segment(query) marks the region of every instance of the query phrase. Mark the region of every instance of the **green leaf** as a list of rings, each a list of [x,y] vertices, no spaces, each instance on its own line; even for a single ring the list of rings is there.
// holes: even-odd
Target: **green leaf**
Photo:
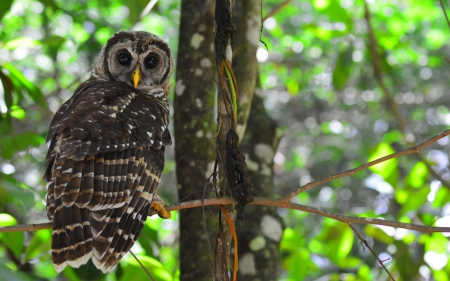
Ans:
[[[19,70],[10,63],[9,62],[5,62],[4,64],[3,62],[3,67],[9,71],[10,75],[10,77],[16,89],[17,88],[25,88],[27,92],[32,99],[32,100],[36,102],[40,102],[43,106],[44,102],[44,97],[42,93],[39,88],[38,88],[25,77],[20,70]]]
[[[430,192],[430,187],[426,186],[428,187],[423,187],[418,190],[416,189],[410,190],[408,197],[408,198],[401,209],[398,215],[400,217],[401,217],[410,211],[415,211],[417,212],[420,208],[422,206],[427,202],[427,197]]]
[[[7,232],[3,233],[0,233],[0,240],[3,241],[4,245],[8,247],[14,254],[17,258],[20,258],[24,245],[24,237],[22,232]],[[10,226],[17,225],[17,220],[9,214],[3,213],[1,214],[0,215],[0,226]]]
[[[123,270],[122,274],[118,281],[141,280],[145,280],[149,279],[146,272],[140,267],[139,263],[135,260],[133,256],[127,255],[121,262]],[[137,257],[144,267],[148,269],[151,274],[156,281],[169,281],[173,280],[172,275],[167,270],[160,262],[153,258],[141,255],[137,255]]]
[[[293,278],[295,280],[304,280],[306,276],[307,278],[309,271],[310,273],[311,262],[310,253],[307,248],[300,247],[302,248],[293,248],[293,250],[295,249],[294,253],[289,257],[288,262],[288,267],[289,277]],[[303,266],[298,266],[301,264]]]
[[[20,37],[18,37],[9,41],[4,44],[3,48],[9,50],[13,50],[19,47],[33,47],[39,45],[39,41],[38,40],[34,40],[28,37],[22,36]]]
[[[386,244],[391,244],[394,242],[394,238],[393,237],[388,235],[388,234],[378,227],[370,225],[365,226],[365,230],[366,234]]]
[[[5,264],[1,263],[0,264],[0,275],[2,280],[13,281],[31,281],[36,280],[31,276],[19,271],[15,271],[10,268],[8,268]]]
[[[414,280],[419,268],[418,264],[415,264],[412,259],[411,254],[409,247],[400,241],[395,241],[395,245],[397,248],[397,252],[402,254],[396,257],[395,261],[397,265],[397,267],[396,267],[399,271],[402,278],[402,280]]]
[[[353,61],[352,56],[353,50],[353,46],[349,46],[346,50],[340,52],[336,65],[333,71],[332,79],[334,87],[337,90],[342,90],[345,86],[350,76],[352,63]]]
[[[15,118],[20,120],[25,118],[26,114],[26,113],[23,109],[16,105],[13,105],[11,108],[10,115]]]
[[[54,10],[58,9],[58,7],[54,1],[55,0],[39,0],[39,2],[40,2],[46,6],[47,7],[49,7],[53,9]]]
[[[436,199],[432,202],[432,206],[436,208],[442,207],[448,203],[449,201],[450,203],[450,190],[444,186],[441,186],[437,192],[435,198]]]
[[[406,176],[405,183],[406,187],[408,187],[419,188],[423,186],[428,178],[428,170],[426,165],[422,162],[417,162],[411,170],[407,177]]]
[[[324,255],[328,257],[337,264],[339,264],[339,261],[344,258],[348,255],[353,245],[354,237],[352,230],[348,226],[329,219],[324,219],[325,224],[322,229],[322,233],[318,236],[316,240],[319,243],[311,244],[309,245],[311,250]]]
[[[442,235],[444,234],[441,233],[432,233],[426,240],[425,246],[425,250],[427,251],[431,251],[442,254],[445,254],[447,248],[448,238]]]
[[[154,247],[158,244],[158,234],[156,230],[151,228],[146,224],[144,224],[144,226],[140,235],[138,239],[139,243],[145,251],[146,252],[148,256],[153,256],[154,251]]]
[[[0,22],[1,20],[7,12],[9,12],[10,9],[13,2],[13,0],[2,0],[2,4],[0,6]]]
[[[66,40],[66,39],[60,36],[51,36],[42,40],[41,41],[42,44],[45,45],[53,47],[58,47],[63,44]]]
[[[338,261],[338,265],[340,268],[349,269],[355,268],[359,267],[362,263],[362,261],[358,258],[350,256],[348,256],[341,259]]]
[[[281,250],[286,251],[295,251],[295,249],[299,246],[302,239],[302,238],[299,233],[292,228],[286,228],[283,233],[283,237],[281,241],[280,248]]]
[[[394,187],[398,185],[398,160],[395,158],[380,163],[370,167],[369,169],[373,172],[382,176],[384,180],[390,184]],[[388,155],[395,153],[394,149],[390,145],[385,142],[382,142],[376,147],[369,157],[368,162],[370,162]]]
[[[37,133],[33,132],[26,132],[21,134],[15,135],[11,135],[0,137],[0,144],[1,156],[5,159],[11,159],[16,152],[22,151],[26,149],[31,146],[38,146],[44,143],[45,139]]]
[[[51,247],[51,239],[52,235],[51,233],[51,229],[44,229],[38,231],[34,233],[34,235],[29,244],[26,248],[25,253],[25,260],[28,261],[32,259],[37,257],[43,253],[47,252]]]
[[[33,207],[35,203],[33,191],[27,186],[25,184],[18,181],[13,178],[12,175],[3,175],[2,180],[0,187],[0,194],[3,196],[0,198],[0,202],[5,202],[14,203],[16,207],[20,208],[24,215],[28,214],[29,210]]]

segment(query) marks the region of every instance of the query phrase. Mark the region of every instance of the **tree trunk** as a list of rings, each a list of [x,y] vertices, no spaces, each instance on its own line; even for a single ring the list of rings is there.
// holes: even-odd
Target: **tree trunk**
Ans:
[[[214,111],[215,90],[214,73],[214,54],[212,49],[213,35],[213,3],[206,1],[183,0],[181,12],[179,46],[178,50],[174,106],[175,148],[176,170],[180,201],[187,200],[202,199],[203,191],[208,175],[208,168],[213,160],[208,155],[211,140],[215,134]],[[213,241],[212,237],[206,237],[204,229],[212,230],[216,228],[216,222],[209,212],[209,208],[205,208],[205,227],[201,208],[194,208],[180,211],[180,280],[211,280],[211,255],[207,240]]]
[[[239,263],[238,280],[278,280],[279,270],[279,246],[284,229],[283,221],[274,208],[263,206],[247,205],[245,212],[245,223],[238,222],[236,226],[239,244]],[[277,135],[276,124],[268,115],[264,107],[263,101],[261,97],[255,95],[252,102],[251,113],[249,117],[246,132],[241,146],[242,150],[246,152],[247,169],[252,185],[252,195],[260,197],[274,198],[273,167],[273,161],[279,139]]]

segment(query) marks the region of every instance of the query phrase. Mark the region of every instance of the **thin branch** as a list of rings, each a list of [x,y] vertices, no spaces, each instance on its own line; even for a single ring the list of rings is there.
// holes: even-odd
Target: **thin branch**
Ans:
[[[450,135],[450,130],[448,130],[414,147],[380,158],[362,165],[358,167],[351,170],[346,171],[335,174],[322,179],[311,182],[301,187],[283,199],[284,202],[286,203],[294,197],[300,193],[308,190],[319,185],[333,180],[352,175],[358,172],[385,161],[402,156],[410,154],[417,153],[427,146],[448,135]]]
[[[287,203],[282,199],[255,197],[253,202],[249,203],[255,205],[268,206],[298,210],[337,220],[346,223],[351,223],[377,225],[382,225],[391,227],[407,229],[425,233],[444,232],[450,232],[450,227],[435,227],[409,223],[405,223],[381,219],[369,218],[343,215],[324,210],[306,205],[289,202]],[[210,198],[202,200],[195,200],[184,202],[179,202],[165,207],[167,211],[172,211],[192,208],[204,206],[221,205],[226,205],[235,204],[236,202],[233,198],[227,197],[221,197],[219,198]],[[0,232],[13,232],[34,231],[53,227],[52,226],[52,221],[47,223],[25,225],[2,227],[0,227]]]
[[[385,266],[383,261],[380,260],[378,256],[375,252],[370,246],[365,239],[363,239],[355,228],[349,223],[348,224],[348,225],[353,231],[357,236],[362,243],[368,248],[379,263],[387,273],[393,281],[395,281],[394,277],[391,274]]]
[[[450,27],[450,22],[447,14],[446,11],[445,7],[442,0],[440,0],[440,4],[444,13],[448,26]]]
[[[129,250],[130,254],[134,257],[141,267],[146,273],[150,278],[152,281],[156,281],[155,280],[148,270],[145,267],[137,257],[131,250]]]
[[[282,3],[274,9],[267,14],[263,19],[263,22],[269,18],[272,17],[283,9],[289,4],[293,1],[291,0],[286,0],[286,1]]]
[[[378,42],[374,33],[373,28],[371,22],[371,15],[369,7],[366,1],[364,0],[365,18],[367,23],[369,39],[370,42],[369,47],[372,58],[372,64],[375,76],[378,83],[385,97],[388,102],[389,106],[394,113],[399,127],[405,139],[409,146],[415,146],[416,144],[411,134],[406,131],[404,119],[402,117],[399,109],[390,92],[386,86],[384,80],[382,76],[382,72],[380,64],[380,57],[377,49],[378,47]],[[416,156],[419,160],[425,164],[428,170],[432,176],[442,182],[445,187],[450,189],[450,182],[442,178],[431,166],[426,160],[426,158],[419,154],[416,154]]]
[[[374,72],[376,79],[386,98],[390,106],[396,117],[399,127],[403,134],[405,134],[405,127],[403,119],[401,116],[397,106],[388,89],[386,86],[382,77],[382,73],[381,68],[380,59],[377,48],[378,48],[378,43],[374,34],[373,28],[371,22],[371,16],[370,11],[368,5],[365,0],[364,1],[365,14],[365,18],[367,22],[368,31],[369,39],[369,47],[372,58],[372,64]]]
[[[442,232],[450,232],[450,227],[435,227],[427,226],[416,224],[405,223],[387,220],[361,217],[350,216],[338,214],[317,208],[305,205],[290,202],[286,204],[283,199],[263,198],[255,197],[253,202],[251,204],[267,206],[272,206],[281,208],[285,208],[303,211],[309,213],[330,218],[346,223],[370,224],[371,225],[381,225],[412,230],[425,233]]]
[[[144,9],[140,15],[137,21],[133,24],[131,29],[133,29],[136,25],[138,23],[143,20],[152,9],[156,4],[159,1],[157,0],[151,0]]]

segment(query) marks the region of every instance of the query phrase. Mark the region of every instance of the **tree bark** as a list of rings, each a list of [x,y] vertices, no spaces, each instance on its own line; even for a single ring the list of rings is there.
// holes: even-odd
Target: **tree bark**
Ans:
[[[279,246],[282,236],[285,227],[281,218],[277,213],[275,208],[264,206],[247,205],[245,212],[245,223],[237,222],[236,226],[239,245],[239,263],[238,280],[278,280],[279,272]],[[247,169],[252,185],[252,195],[260,197],[274,198],[274,182],[273,159],[278,145],[279,139],[275,122],[270,118],[265,109],[262,98],[255,95],[252,102],[251,113],[248,120],[247,129],[241,146],[242,150],[246,152]]]
[[[214,54],[212,49],[213,37],[213,1],[202,1],[182,0],[181,12],[179,46],[178,50],[174,107],[175,148],[176,170],[180,201],[187,200],[200,199],[204,196],[202,190],[207,181],[208,169],[213,161],[209,155],[209,148],[215,133],[214,112],[214,96],[216,89],[214,79]],[[205,226],[201,207],[180,211],[180,280],[211,280],[211,254],[207,240],[213,241],[213,234],[206,238],[205,229],[211,230],[216,228],[216,222],[210,214],[209,208],[205,208]]]
[[[259,46],[261,26],[261,2],[258,0],[249,0],[245,1],[235,1],[234,14],[235,31],[233,69],[239,90],[238,105],[237,132],[241,141],[246,128],[256,82],[258,63],[256,59],[256,52]]]
[[[236,28],[234,49],[236,53],[233,60],[233,68],[239,89],[237,132],[242,140],[241,149],[246,154],[247,170],[253,187],[251,191],[253,196],[274,197],[273,170],[273,160],[278,145],[277,126],[265,110],[262,98],[253,94],[262,90],[255,89],[258,73],[258,63],[256,57],[256,52],[259,46],[261,25],[261,5],[258,0],[235,1],[234,20]],[[284,228],[283,222],[274,208],[249,205],[245,207],[245,223],[237,221],[236,226],[239,245],[239,263],[238,280],[278,280],[279,270],[279,246]]]

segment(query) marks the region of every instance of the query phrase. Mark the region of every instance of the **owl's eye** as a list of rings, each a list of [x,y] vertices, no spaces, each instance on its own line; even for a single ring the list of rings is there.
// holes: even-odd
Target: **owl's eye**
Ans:
[[[130,54],[126,52],[123,52],[118,55],[118,60],[119,64],[123,65],[124,66],[128,65],[130,64],[132,59]]]
[[[158,65],[159,61],[158,57],[154,55],[150,55],[146,57],[145,61],[145,65],[148,69],[152,69],[156,67]]]

